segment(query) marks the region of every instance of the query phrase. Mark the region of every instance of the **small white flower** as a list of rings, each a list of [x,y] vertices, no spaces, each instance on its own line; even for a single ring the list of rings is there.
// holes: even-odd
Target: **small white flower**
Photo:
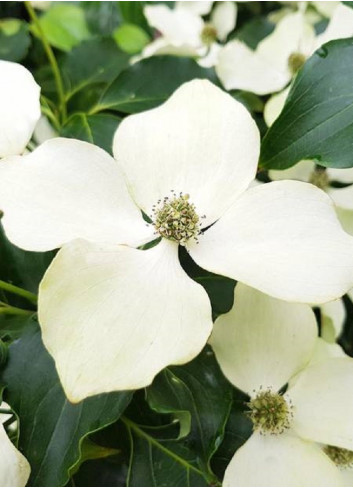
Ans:
[[[216,70],[219,77],[226,89],[240,89],[250,91],[260,95],[272,93],[282,90],[290,81],[306,60],[319,46],[331,40],[349,37],[353,35],[353,9],[342,4],[338,3],[330,21],[324,33],[315,36],[314,28],[307,19],[304,12],[300,11],[287,15],[279,21],[272,33],[259,43],[254,51],[239,40],[233,40],[223,47],[218,55]]]
[[[212,328],[210,304],[206,292],[185,274],[178,260],[178,244],[184,245],[194,260],[205,269],[240,280],[276,296],[295,301],[324,302],[340,296],[353,285],[353,239],[341,229],[329,197],[314,186],[299,182],[278,182],[247,189],[256,175],[260,139],[257,127],[244,106],[206,80],[195,80],[183,85],[161,107],[128,117],[120,124],[114,139],[114,154],[117,161],[95,146],[75,140],[51,139],[27,156],[5,159],[0,166],[0,207],[4,211],[3,224],[9,239],[16,245],[28,250],[41,251],[62,247],[49,268],[40,286],[39,315],[45,345],[54,357],[61,381],[69,398],[74,401],[102,392],[138,388],[149,384],[157,373],[167,365],[185,363],[198,354],[206,342]],[[159,244],[145,251],[133,248],[158,236],[162,238]],[[142,219],[141,210],[154,221],[149,225]]]
[[[16,63],[0,60],[0,158],[12,155],[21,154],[24,150],[31,137],[35,126],[40,117],[40,88],[29,71],[21,65]]]
[[[253,421],[254,433],[235,454],[225,472],[224,486],[343,486],[342,475],[330,457],[328,446],[335,447],[335,452],[353,458],[353,420],[351,415],[353,408],[353,359],[346,357],[328,358],[309,363],[317,342],[317,327],[315,317],[310,307],[302,304],[291,304],[267,296],[238,282],[235,291],[235,304],[232,310],[216,320],[210,342],[223,372],[230,382],[249,395],[248,414]],[[288,383],[288,388],[283,395],[281,390]]]
[[[20,453],[10,440],[6,432],[2,423],[7,420],[7,415],[1,415],[0,416],[0,486],[5,487],[24,487],[28,480],[30,473],[30,467],[28,462],[24,456]],[[8,407],[5,403],[1,403],[1,408]]]
[[[215,63],[219,48],[217,41],[224,42],[229,34],[235,27],[237,14],[236,4],[230,1],[218,2],[212,11],[209,22],[205,22],[202,17],[210,12],[213,2],[191,2],[179,1],[173,10],[164,5],[149,5],[145,7],[144,13],[150,25],[160,32],[161,36],[146,47],[142,53],[142,57],[147,57],[159,54],[172,54],[184,56],[194,56],[200,58],[200,63],[204,66],[211,66]]]

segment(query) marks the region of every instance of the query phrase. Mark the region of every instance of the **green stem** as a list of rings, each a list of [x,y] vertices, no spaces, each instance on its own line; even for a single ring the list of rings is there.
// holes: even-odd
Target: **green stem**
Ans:
[[[34,304],[37,304],[37,296],[34,294],[26,290],[19,287],[0,280],[0,289],[2,289],[9,292],[22,297],[26,299],[30,302]],[[8,307],[10,306],[5,306]]]
[[[23,309],[19,308],[13,306],[0,304],[0,314],[17,315],[28,316],[34,314],[34,311],[28,310]]]
[[[195,472],[201,476],[207,481],[209,480],[209,475],[204,473],[200,470],[192,465],[187,461],[179,456],[175,453],[168,449],[164,446],[157,440],[149,435],[144,431],[135,423],[129,419],[123,416],[119,419],[125,424],[129,431],[132,430],[138,435],[148,441],[149,443],[157,448],[168,456],[172,458],[187,469]]]
[[[48,41],[42,28],[38,18],[33,7],[32,6],[30,1],[25,1],[24,3],[28,13],[39,34],[42,44],[47,56],[53,72],[55,80],[59,101],[62,117],[62,122],[64,122],[67,116],[65,96],[64,90],[63,83],[58,65],[52,49]]]

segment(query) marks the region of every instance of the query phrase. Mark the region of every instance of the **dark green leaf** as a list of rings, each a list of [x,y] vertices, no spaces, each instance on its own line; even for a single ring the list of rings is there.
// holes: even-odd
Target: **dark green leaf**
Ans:
[[[88,116],[82,112],[71,117],[64,126],[61,133],[62,136],[78,139],[96,144],[110,153],[112,153],[112,146],[113,136],[121,120],[119,117],[108,114],[99,114]]]
[[[121,16],[124,21],[128,23],[135,24],[139,26],[146,31],[149,32],[149,27],[146,19],[144,15],[143,10],[146,2],[142,1],[124,1],[118,3],[120,8]]]
[[[92,36],[88,29],[83,10],[79,6],[69,3],[63,3],[53,4],[44,14],[40,16],[39,21],[42,29],[49,43],[53,46],[64,51],[69,51],[75,46],[84,40],[88,39]],[[31,28],[34,33],[38,35],[36,26],[32,23]]]
[[[96,112],[107,109],[121,112],[132,113],[138,112],[158,106],[163,102],[182,84],[195,78],[208,79],[217,84],[217,80],[214,70],[202,68],[193,59],[168,56],[156,56],[142,61],[135,64],[120,74],[106,90],[94,111]]]
[[[16,62],[20,61],[26,56],[30,43],[30,37],[27,23],[23,22],[18,19],[5,19],[0,21],[0,59]]]
[[[65,82],[66,98],[68,99],[76,93],[90,85],[100,83],[108,83],[118,76],[120,72],[128,66],[129,56],[120,50],[112,39],[96,39],[83,42],[75,48],[66,56],[62,66],[62,70]]]
[[[131,398],[131,391],[94,396],[78,404],[72,404],[66,399],[57,376],[53,360],[43,346],[40,333],[35,323],[31,320],[33,324],[28,327],[25,335],[10,346],[8,363],[1,377],[1,382],[6,385],[5,399],[19,417],[20,423],[19,447],[30,462],[31,470],[30,484],[36,486],[60,486],[67,484],[70,469],[80,460],[82,440],[89,434],[101,429],[117,420],[121,415]]]
[[[284,169],[292,166],[302,159],[311,159],[326,167],[344,168],[353,166],[353,91],[352,87],[353,71],[353,39],[342,39],[325,44],[309,59],[297,76],[292,87],[283,110],[266,135],[262,144],[260,164],[263,168]]]
[[[79,5],[83,8],[89,28],[92,33],[104,36],[111,35],[114,29],[120,24],[121,18],[118,2],[106,1],[81,1]]]

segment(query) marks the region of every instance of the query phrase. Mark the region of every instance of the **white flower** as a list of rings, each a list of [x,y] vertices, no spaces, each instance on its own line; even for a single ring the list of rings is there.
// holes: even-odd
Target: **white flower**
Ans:
[[[239,40],[233,40],[223,47],[218,55],[218,61],[216,67],[217,73],[224,86],[228,89],[240,89],[250,91],[260,95],[272,93],[282,90],[290,81],[309,56],[321,45],[331,40],[349,37],[353,35],[353,9],[340,3],[339,2],[324,33],[315,36],[314,28],[307,19],[304,12],[300,11],[288,15],[279,21],[273,32],[260,42],[254,51]]]
[[[217,2],[210,16],[210,22],[206,23],[202,17],[210,12],[213,2],[191,2],[179,1],[173,10],[164,5],[157,5],[149,4],[144,8],[144,13],[150,25],[157,29],[162,35],[146,47],[142,53],[142,57],[147,57],[159,54],[170,54],[199,57],[202,66],[211,66],[216,62],[219,46],[216,41],[225,41],[228,35],[235,28],[237,13],[236,3],[230,1],[222,2]]]
[[[28,462],[25,458],[16,448],[9,439],[2,423],[6,421],[8,417],[1,414],[0,417],[0,486],[5,487],[15,487],[17,486],[24,487],[28,480],[30,473],[30,467]],[[1,405],[2,408],[8,407],[4,402]]]
[[[353,459],[353,420],[351,415],[353,408],[353,359],[346,357],[328,358],[309,363],[317,343],[317,327],[314,314],[308,306],[301,304],[291,304],[267,296],[242,284],[237,284],[235,292],[235,305],[231,311],[216,320],[213,333],[210,341],[222,370],[229,381],[250,396],[249,415],[253,422],[254,433],[236,453],[225,471],[224,486],[343,486],[342,475],[328,454],[338,462],[338,454]],[[281,390],[289,382],[289,386],[283,395]]]
[[[40,116],[40,104],[39,100],[40,88],[29,71],[21,65],[16,63],[0,60],[0,105],[1,109],[0,114],[0,158],[8,156],[22,153],[30,139],[35,126]]]
[[[0,207],[4,211],[3,224],[10,241],[24,249],[42,251],[63,246],[49,268],[40,286],[39,315],[45,345],[54,357],[61,381],[69,398],[74,401],[102,392],[143,387],[151,382],[156,374],[167,365],[185,363],[198,354],[206,342],[212,328],[210,302],[205,291],[185,274],[178,260],[178,244],[184,245],[194,260],[205,269],[240,280],[276,296],[295,301],[324,302],[340,296],[353,285],[353,239],[340,228],[330,198],[314,186],[299,182],[278,182],[247,189],[256,174],[259,151],[259,131],[247,110],[229,95],[205,80],[195,80],[181,86],[163,105],[155,109],[128,117],[120,124],[114,139],[114,154],[117,162],[102,150],[87,143],[59,138],[49,140],[28,156],[8,158],[0,165]],[[163,239],[154,247],[145,251],[131,247],[150,241],[156,234]],[[141,210],[155,222],[149,226],[142,218]]]

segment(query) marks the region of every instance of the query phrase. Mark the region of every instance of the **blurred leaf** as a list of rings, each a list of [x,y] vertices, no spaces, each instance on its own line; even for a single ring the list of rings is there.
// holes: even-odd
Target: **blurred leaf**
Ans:
[[[250,92],[243,91],[237,90],[232,90],[234,91],[230,91],[230,93],[233,97],[234,98],[243,104],[249,111],[254,112],[261,112],[262,114],[264,107],[264,103],[260,97]]]
[[[135,54],[141,52],[145,45],[149,44],[150,38],[142,28],[133,24],[128,24],[126,23],[117,28],[114,32],[113,35],[114,38],[119,47],[124,51],[130,54]]]
[[[318,49],[299,72],[294,82],[282,112],[267,133],[262,143],[260,164],[263,168],[280,169],[289,168],[299,161],[305,159],[313,159],[317,164],[327,167],[344,168],[353,166],[353,92],[352,88],[353,70],[353,39],[343,39],[330,42]]]
[[[10,339],[12,341],[18,338],[22,335],[26,328],[31,322],[29,316],[21,315],[12,315],[0,314],[0,338],[6,339]]]
[[[57,4],[53,4],[50,9],[45,12],[39,18],[40,25],[49,43],[53,46],[64,51],[70,51],[73,47],[77,45],[82,41],[91,37],[91,33],[89,32],[84,12],[79,6],[69,3],[59,3]],[[33,24],[31,24],[31,28],[34,34],[38,36],[37,27]]]
[[[115,1],[82,1],[78,4],[83,8],[88,26],[92,33],[104,36],[109,36],[119,24],[121,20],[121,16],[119,8],[119,2]]]
[[[119,418],[131,399],[132,392],[123,392],[99,395],[89,398],[77,404],[72,404],[66,399],[57,375],[53,360],[42,344],[40,332],[34,321],[30,324],[26,333],[9,347],[9,360],[0,380],[6,386],[4,398],[20,418],[19,446],[31,465],[30,485],[39,486],[61,486],[66,484],[69,478],[69,471],[80,459],[83,439],[88,435],[114,422]]]
[[[85,88],[89,85],[100,83],[108,83],[118,76],[120,72],[128,66],[129,62],[129,56],[120,50],[112,39],[96,39],[83,42],[72,50],[65,58],[62,64],[62,70],[65,83],[66,95],[67,100],[77,92]]]
[[[16,62],[21,61],[26,55],[31,41],[27,23],[17,19],[5,19],[0,21],[0,59]]]
[[[112,83],[103,94],[94,112],[102,111],[106,109],[129,113],[134,113],[149,109],[157,106],[164,102],[180,85],[195,78],[208,79],[217,84],[217,79],[213,69],[206,69],[201,67],[193,60],[189,58],[185,58],[168,56],[157,56],[151,58],[145,59],[140,62],[133,65],[120,74]]]
[[[108,114],[99,114],[88,116],[82,112],[74,115],[67,121],[62,130],[61,136],[78,139],[95,144],[99,146],[111,154],[112,154],[112,143],[114,134],[121,120],[119,117]]]
[[[139,26],[147,32],[149,32],[150,28],[144,15],[143,10],[146,2],[142,1],[120,1],[118,3],[120,10],[122,19],[127,23],[134,24]]]
[[[248,45],[251,49],[255,50],[260,41],[261,41],[270,34],[271,34],[274,29],[275,25],[265,17],[258,18],[253,18],[236,31],[236,38]]]

